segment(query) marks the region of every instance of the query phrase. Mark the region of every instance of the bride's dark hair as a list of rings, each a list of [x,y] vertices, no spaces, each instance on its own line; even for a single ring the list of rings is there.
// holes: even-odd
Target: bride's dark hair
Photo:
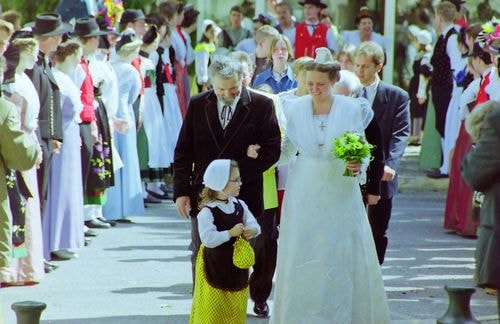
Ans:
[[[340,77],[340,72],[341,68],[340,65],[336,62],[323,63],[319,63],[314,61],[309,61],[304,64],[304,67],[305,71],[315,71],[325,73],[327,73],[330,81],[335,82],[339,81]]]

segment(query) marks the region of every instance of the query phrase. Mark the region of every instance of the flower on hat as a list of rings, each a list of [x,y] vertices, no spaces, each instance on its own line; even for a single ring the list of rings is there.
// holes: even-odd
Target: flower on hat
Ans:
[[[486,50],[492,51],[496,53],[500,53],[500,46],[497,44],[500,40],[500,19],[493,17],[492,20],[482,25],[482,30],[477,37],[479,42],[482,47]]]
[[[108,26],[115,27],[120,20],[122,15],[124,11],[122,0],[104,0],[102,4],[99,6],[99,10],[97,16],[102,16],[106,22]]]

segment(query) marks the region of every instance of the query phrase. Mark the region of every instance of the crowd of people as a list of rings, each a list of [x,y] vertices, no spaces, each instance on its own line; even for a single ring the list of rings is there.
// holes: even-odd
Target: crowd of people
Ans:
[[[257,316],[271,316],[271,323],[311,322],[388,323],[390,317],[380,269],[389,243],[386,235],[398,186],[398,167],[407,144],[427,146],[438,141],[442,165],[427,176],[450,178],[444,221],[445,228],[467,236],[480,236],[477,256],[479,285],[498,290],[498,199],[499,168],[497,149],[500,82],[500,21],[468,23],[462,1],[440,1],[434,8],[433,30],[423,10],[407,28],[410,44],[406,50],[408,64],[412,66],[406,90],[381,80],[389,39],[374,31],[375,15],[366,7],[361,8],[354,19],[357,30],[340,30],[333,25],[328,6],[320,0],[301,0],[304,22],[295,20],[291,3],[277,0],[269,11],[256,14],[246,29],[245,6],[232,6],[229,11],[230,24],[222,29],[212,19],[197,23],[199,13],[193,6],[171,0],[158,2],[155,10],[146,14],[140,9],[111,10],[109,2],[95,2],[95,11],[77,19],[61,5],[56,12],[39,14],[34,22],[21,26],[21,15],[6,11],[0,20],[1,139],[0,282],[3,286],[36,284],[57,267],[53,260],[70,260],[95,236],[120,223],[134,223],[128,216],[141,216],[148,205],[174,199],[179,215],[190,220],[193,287],[192,323],[245,323],[248,295]],[[343,161],[332,156],[332,140],[351,132],[361,134],[373,148],[371,159]],[[250,241],[256,258],[251,270],[239,268],[233,260],[233,243],[241,238]],[[190,41],[199,24],[203,29],[195,45]],[[276,271],[272,315],[268,304]],[[343,176],[346,167],[354,176]]]

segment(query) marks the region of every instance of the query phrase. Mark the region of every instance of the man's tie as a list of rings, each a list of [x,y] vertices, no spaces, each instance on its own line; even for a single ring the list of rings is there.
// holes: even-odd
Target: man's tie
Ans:
[[[228,124],[232,118],[233,113],[232,111],[232,107],[228,105],[224,105],[222,109],[221,115],[222,125],[224,129]]]
[[[366,87],[362,87],[364,88],[362,89],[360,97],[362,97],[368,100],[368,97]]]

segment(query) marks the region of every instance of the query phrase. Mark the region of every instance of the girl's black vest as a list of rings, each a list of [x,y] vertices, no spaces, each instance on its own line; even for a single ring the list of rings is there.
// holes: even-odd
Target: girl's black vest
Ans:
[[[243,269],[237,268],[232,262],[235,238],[233,237],[228,241],[214,248],[209,248],[205,247],[203,251],[203,255],[205,266],[205,272],[208,283],[215,288],[227,291],[238,291],[248,287],[248,269]],[[243,223],[243,208],[240,202],[234,202],[235,210],[231,215],[225,213],[217,207],[207,207],[212,213],[214,220],[214,224],[218,231],[230,230],[234,226],[239,223]]]

